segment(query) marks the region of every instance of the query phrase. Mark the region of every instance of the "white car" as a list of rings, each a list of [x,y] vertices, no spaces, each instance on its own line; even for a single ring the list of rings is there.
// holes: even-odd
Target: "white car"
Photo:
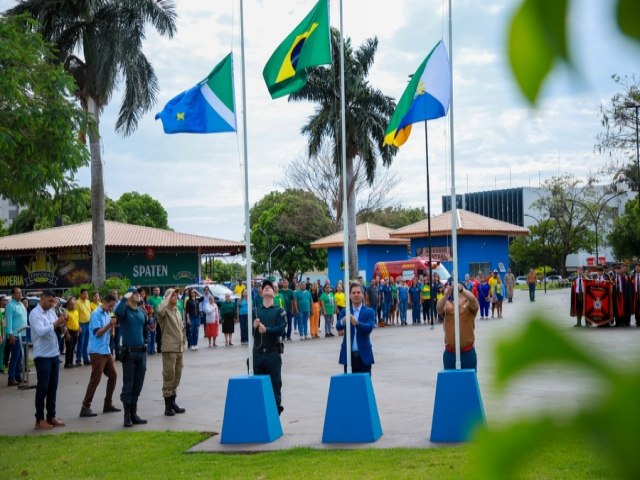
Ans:
[[[545,278],[547,283],[560,283],[564,281],[564,279],[559,275],[550,275]]]
[[[516,279],[516,285],[526,285],[527,283],[527,278],[524,276],[518,276]]]

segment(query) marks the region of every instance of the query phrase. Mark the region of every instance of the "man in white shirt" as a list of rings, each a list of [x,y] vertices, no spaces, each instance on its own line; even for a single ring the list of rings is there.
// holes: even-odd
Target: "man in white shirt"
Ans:
[[[56,427],[66,426],[56,415],[56,400],[59,372],[59,348],[56,330],[64,330],[67,319],[65,314],[57,316],[54,310],[55,296],[52,291],[47,290],[42,293],[40,301],[29,315],[33,348],[34,361],[37,373],[37,387],[35,399],[36,413],[36,420],[35,429],[40,430],[46,430]],[[45,400],[47,413],[45,422]]]

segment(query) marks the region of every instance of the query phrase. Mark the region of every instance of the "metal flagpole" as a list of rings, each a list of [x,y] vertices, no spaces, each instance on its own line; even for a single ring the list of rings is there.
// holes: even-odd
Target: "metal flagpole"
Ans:
[[[453,257],[453,286],[454,308],[455,348],[456,358],[455,365],[457,370],[461,369],[460,348],[460,318],[459,314],[458,269],[457,230],[457,201],[455,183],[454,139],[454,113],[453,76],[451,73],[450,78],[450,86],[451,94],[449,115],[450,113],[450,137],[451,171],[451,229]],[[453,68],[452,19],[452,0],[448,0],[449,16],[449,45],[450,65],[451,71]]]
[[[346,116],[345,93],[344,54],[343,15],[343,1],[340,0],[340,68],[341,110],[341,154],[343,197],[343,251],[345,295],[346,302],[344,319],[345,323],[346,360],[347,364],[347,373],[352,373],[351,356],[351,348],[350,319],[351,315],[350,308],[350,277],[349,254],[348,219],[348,200],[346,172],[346,129],[345,120]]]
[[[247,123],[246,96],[245,65],[244,32],[243,9],[243,0],[240,0],[241,49],[242,93],[243,140],[244,160],[244,186],[245,220],[245,239],[246,261],[246,278],[247,300],[247,324],[249,330],[248,357],[248,372],[251,377],[254,373],[253,364],[253,350],[254,340],[253,335],[252,302],[251,261],[252,263],[250,232],[250,223],[248,190],[249,186],[248,181]]]
[[[431,227],[430,193],[430,184],[429,161],[428,138],[428,133],[427,120],[424,121],[425,131],[425,140],[426,162],[426,171],[427,193],[427,212],[428,234],[428,245],[429,267],[429,271],[430,291],[433,284],[432,259],[432,250]],[[431,302],[433,303],[435,299],[434,292],[431,292]]]

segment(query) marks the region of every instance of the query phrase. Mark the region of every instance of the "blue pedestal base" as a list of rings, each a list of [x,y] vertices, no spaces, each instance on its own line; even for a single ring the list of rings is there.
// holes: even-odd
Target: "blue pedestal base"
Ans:
[[[268,443],[272,442],[281,437],[283,433],[269,376],[263,375],[243,376],[229,378],[221,436],[220,444]]]
[[[475,428],[485,423],[484,409],[476,374],[475,370],[443,370],[438,373],[436,392],[431,432],[431,442],[450,443],[464,442],[469,440]]]
[[[382,434],[382,431],[370,375],[361,373],[354,374],[339,374],[331,377],[328,399],[325,416],[322,443],[372,443],[378,440]]]

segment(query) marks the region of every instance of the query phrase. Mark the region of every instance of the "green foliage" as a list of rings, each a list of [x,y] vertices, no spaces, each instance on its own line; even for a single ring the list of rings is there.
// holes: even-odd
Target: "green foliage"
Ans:
[[[84,222],[91,219],[91,193],[89,188],[75,187],[56,194],[50,200],[38,200],[29,208],[23,209],[12,223],[9,229],[10,234],[23,233],[52,227],[58,224],[67,225]],[[106,197],[105,208],[105,219],[124,223],[168,229],[167,220],[168,216],[166,211],[159,201],[146,194],[142,195],[136,192],[129,192],[124,194],[116,201]]]
[[[591,250],[594,245],[595,216],[593,212],[600,204],[603,198],[596,198],[594,188],[595,178],[589,178],[585,181],[576,178],[571,174],[564,174],[550,179],[544,182],[542,192],[539,199],[532,204],[532,208],[540,212],[540,218],[535,218],[538,228],[537,233],[539,239],[543,246],[541,253],[543,256],[535,264],[543,264],[551,261],[554,269],[566,277],[566,258],[569,254],[576,253],[580,250]]]
[[[640,468],[640,458],[636,453],[637,433],[640,428],[640,416],[622,406],[627,405],[630,400],[640,396],[640,372],[636,369],[629,371],[618,370],[604,360],[606,356],[595,355],[590,350],[579,344],[541,318],[533,316],[520,333],[500,342],[496,350],[496,386],[502,390],[531,369],[552,364],[559,364],[580,368],[601,383],[595,399],[587,403],[576,413],[559,412],[554,415],[549,414],[533,419],[516,421],[504,429],[482,430],[478,436],[475,456],[476,460],[472,478],[510,479],[527,466],[532,453],[545,446],[550,438],[562,436],[574,441],[581,439],[591,443],[596,450],[618,468],[622,478],[635,479]]]
[[[522,91],[530,102],[535,102],[543,82],[553,67],[556,60],[568,60],[566,21],[568,10],[568,0],[525,0],[515,14],[511,22],[508,40],[509,58],[514,75]]]
[[[228,263],[214,258],[212,262],[204,260],[202,264],[202,274],[203,278],[208,278],[214,282],[237,281],[237,279],[246,277],[246,267],[238,263]]]
[[[126,223],[165,229],[169,229],[167,212],[159,201],[146,194],[141,194],[135,191],[122,194],[122,195],[116,202],[124,213],[126,219]]]
[[[621,31],[626,35],[640,42],[640,22],[638,21],[640,18],[640,4],[635,0],[618,0],[617,11],[617,20]]]
[[[520,89],[530,103],[535,104],[544,80],[559,61],[572,65],[571,57],[568,47],[567,27],[570,4],[570,0],[523,0],[515,12],[510,24],[507,43],[511,68]],[[635,0],[614,0],[616,4],[616,19],[621,33],[636,41],[640,41],[640,4]],[[574,2],[575,8],[580,8],[581,2]]]
[[[357,217],[357,223],[370,222],[384,227],[396,229],[417,222],[426,218],[426,214],[423,208],[404,208],[400,206],[390,206],[384,208],[360,212]]]
[[[327,251],[311,249],[310,243],[334,232],[333,225],[325,204],[311,193],[300,190],[286,190],[282,192],[271,192],[254,205],[250,212],[251,232],[251,242],[254,248],[253,258],[255,271],[268,271],[269,253],[273,250],[272,259],[272,272],[279,272],[280,276],[291,279],[298,272],[326,268]],[[284,248],[275,248],[281,244]]]
[[[613,227],[608,237],[608,240],[613,250],[615,257],[619,259],[626,259],[630,260],[640,255],[640,207],[637,199],[626,202],[624,214],[614,220]]]
[[[0,64],[2,72],[0,76],[0,172],[0,191],[4,197],[23,205],[30,205],[39,200],[49,198],[49,189],[57,190],[65,185],[67,175],[88,164],[88,151],[77,138],[85,119],[82,110],[72,102],[73,80],[60,65],[53,62],[55,57],[40,35],[34,31],[36,24],[25,17],[4,17],[0,18]]]
[[[115,290],[117,290],[120,296],[124,295],[130,286],[130,280],[126,278],[122,279],[116,278],[108,278],[100,288],[95,287],[89,283],[70,288],[64,292],[63,297],[66,298],[72,296],[77,299],[80,295],[80,291],[83,289],[87,289],[91,297],[92,292],[99,291],[101,298]]]

